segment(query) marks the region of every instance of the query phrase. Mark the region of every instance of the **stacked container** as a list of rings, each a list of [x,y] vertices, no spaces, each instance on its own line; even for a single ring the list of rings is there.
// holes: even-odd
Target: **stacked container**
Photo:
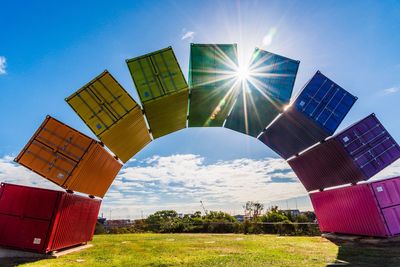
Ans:
[[[89,137],[53,118],[48,116],[28,143],[16,158],[15,161],[37,173],[47,179],[64,188],[100,197],[104,196],[122,166],[120,162],[104,149],[101,143]]]
[[[276,118],[279,113],[283,112],[285,106],[289,103],[297,73],[299,62],[285,57],[262,50],[257,48],[253,54],[249,69],[251,76],[248,81],[241,81],[241,89],[232,110],[229,115],[224,125],[224,127],[255,137],[256,137]]]
[[[153,138],[157,138],[173,132],[177,131],[186,127],[188,100],[188,86],[172,48],[169,47],[164,49],[157,51],[135,58],[126,61],[142,104]]]
[[[66,99],[67,102],[81,118],[97,137],[120,159],[125,163],[134,155],[147,145],[151,140],[141,108],[135,101],[115,79],[107,70]]]
[[[333,134],[355,102],[357,98],[352,95],[318,71],[308,83],[290,107],[269,126],[259,138],[264,143],[284,158],[287,159],[295,155],[317,143],[322,141]]]
[[[92,239],[94,232],[98,214],[100,208],[101,200],[70,194],[65,192],[22,186],[2,183],[0,186],[0,245],[8,247],[33,251],[41,253],[45,253],[66,248],[88,242]]]
[[[330,139],[308,150],[296,157],[288,161],[297,176],[308,191],[314,190],[351,183],[355,183],[362,180],[367,180],[395,161],[400,157],[400,147],[387,131],[376,117],[374,113],[370,115]]]
[[[190,87],[190,102],[188,124],[189,127],[221,127],[226,119],[238,95],[240,87],[236,74],[238,69],[237,44],[191,44],[190,49],[189,83]]]
[[[383,237],[390,237],[400,234],[400,177],[394,178],[335,189],[318,192],[309,194],[316,214],[321,232],[333,232],[337,233],[359,235]]]

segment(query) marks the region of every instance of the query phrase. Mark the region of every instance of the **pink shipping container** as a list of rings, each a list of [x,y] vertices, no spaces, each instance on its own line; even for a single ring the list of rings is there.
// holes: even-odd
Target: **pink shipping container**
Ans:
[[[329,232],[369,236],[384,237],[390,237],[400,234],[400,176],[394,178],[329,190],[309,194],[316,214],[321,232]]]
[[[8,247],[42,253],[46,253],[81,244],[92,240],[94,232],[98,214],[100,208],[101,200],[76,195],[64,192],[24,186],[2,183],[0,186],[0,246]]]

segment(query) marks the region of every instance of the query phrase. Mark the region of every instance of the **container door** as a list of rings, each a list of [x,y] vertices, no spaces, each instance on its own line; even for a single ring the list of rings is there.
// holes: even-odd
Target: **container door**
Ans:
[[[253,54],[249,69],[251,77],[248,81],[240,81],[240,92],[229,116],[226,121],[224,127],[255,137],[259,135],[265,127],[269,125],[284,109],[284,106],[289,103],[299,65],[299,61],[292,60],[257,48]]]
[[[171,47],[167,48],[126,61],[128,65],[138,93],[143,104],[143,109],[149,125],[150,130],[154,138],[158,138],[165,135],[186,127],[188,102],[188,86],[182,72],[174,53]]]
[[[240,89],[236,74],[238,62],[237,55],[237,48],[236,44],[192,44],[190,56],[190,71],[189,69],[191,91],[189,113],[189,127],[221,127],[226,119],[236,99]]]
[[[48,116],[39,129],[18,156],[16,161],[35,172],[61,186],[66,182],[80,162],[89,148],[94,142],[94,140],[64,124]]]
[[[389,179],[377,182],[372,183],[371,185],[375,195],[381,208],[385,208],[391,206],[400,205],[400,177],[396,177],[398,178]]]
[[[330,136],[334,133],[357,99],[357,98],[345,90],[318,71],[308,83],[295,101],[294,105],[296,109],[307,116],[325,130]]]
[[[8,247],[12,247],[20,249],[25,249],[34,251],[39,252],[44,252],[44,247],[46,240],[49,228],[50,221],[39,220],[30,218],[24,218],[8,215],[0,214],[0,245]]]
[[[383,211],[384,217],[388,228],[391,235],[396,235],[400,234],[400,206],[392,206],[394,207],[390,207],[383,209]]]
[[[374,113],[353,125],[335,137],[339,140],[361,170],[363,171],[367,178],[370,178],[385,168],[399,158],[400,158],[400,148],[396,141],[395,141],[376,117]]]

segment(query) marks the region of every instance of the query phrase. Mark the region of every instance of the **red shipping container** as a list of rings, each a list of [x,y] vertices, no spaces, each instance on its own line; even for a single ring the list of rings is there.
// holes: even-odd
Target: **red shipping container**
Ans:
[[[88,242],[92,239],[94,232],[98,214],[100,208],[101,200],[58,191],[3,183],[0,186],[0,245],[2,246],[32,251],[41,253],[45,253],[66,248]]]
[[[400,177],[378,181],[313,193],[309,194],[316,214],[321,232],[330,232],[348,234],[383,237],[390,237],[400,234]]]

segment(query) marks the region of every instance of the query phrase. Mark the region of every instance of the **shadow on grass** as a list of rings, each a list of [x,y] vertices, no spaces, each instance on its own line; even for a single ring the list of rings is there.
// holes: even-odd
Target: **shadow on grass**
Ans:
[[[349,243],[341,243],[336,245],[340,246],[339,247],[337,258],[335,263],[329,264],[326,266],[338,266],[371,267],[400,267],[400,243],[391,243],[383,245],[369,245],[365,244]]]
[[[12,267],[17,266],[21,264],[28,263],[36,262],[37,261],[42,260],[42,258],[1,258],[0,261],[0,266],[3,267]]]

